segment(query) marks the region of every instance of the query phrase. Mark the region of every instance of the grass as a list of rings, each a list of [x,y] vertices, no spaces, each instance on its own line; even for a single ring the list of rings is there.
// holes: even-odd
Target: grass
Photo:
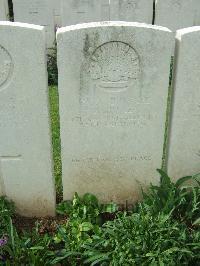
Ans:
[[[61,181],[62,173],[61,153],[60,133],[59,111],[59,107],[58,90],[57,86],[49,86],[49,90],[50,108],[51,123],[52,131],[52,142],[53,150],[54,168],[54,172],[56,188],[58,198],[61,198],[62,192],[62,179]]]

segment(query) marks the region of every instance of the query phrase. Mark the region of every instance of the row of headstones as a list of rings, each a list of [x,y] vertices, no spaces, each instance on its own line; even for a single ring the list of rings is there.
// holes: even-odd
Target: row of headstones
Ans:
[[[116,22],[82,24],[59,29],[57,34],[59,81],[59,104],[61,129],[62,163],[62,174],[64,199],[71,199],[75,192],[82,194],[88,192],[96,194],[102,202],[115,201],[123,204],[127,199],[130,204],[140,198],[140,184],[144,189],[150,182],[159,183],[159,178],[154,169],[161,167],[164,138],[171,53],[175,35],[166,28],[136,23]],[[45,32],[44,27],[12,22],[0,22],[0,191],[0,195],[5,195],[14,201],[20,214],[28,216],[36,216],[55,215],[55,187],[53,178],[47,77],[47,70],[45,52]],[[200,172],[200,100],[200,26],[178,31],[176,39],[175,76],[173,87],[175,93],[168,159],[168,173],[175,178]]]
[[[73,25],[78,23],[82,23],[100,21],[128,21],[132,22],[134,21],[152,24],[154,11],[154,0],[41,0],[13,0],[14,21],[21,22],[30,23],[38,25],[46,26],[47,36],[47,45],[49,49],[55,45],[55,28],[62,26]],[[196,25],[200,25],[200,0],[155,0],[155,24],[166,27],[173,31],[178,29]],[[8,12],[8,7],[7,0],[0,0],[0,20],[6,19]]]

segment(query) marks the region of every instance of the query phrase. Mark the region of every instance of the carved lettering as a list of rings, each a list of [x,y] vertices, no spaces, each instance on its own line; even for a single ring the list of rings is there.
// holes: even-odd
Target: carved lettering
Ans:
[[[119,0],[119,4],[120,10],[124,10],[122,11],[126,10],[128,12],[132,11],[138,8],[138,3],[139,1],[128,0],[124,1]]]
[[[111,162],[116,162],[133,161],[151,161],[152,159],[153,158],[149,155],[134,155],[130,156],[121,156],[114,158],[97,157],[79,158],[72,158],[72,162],[75,163],[94,163]]]

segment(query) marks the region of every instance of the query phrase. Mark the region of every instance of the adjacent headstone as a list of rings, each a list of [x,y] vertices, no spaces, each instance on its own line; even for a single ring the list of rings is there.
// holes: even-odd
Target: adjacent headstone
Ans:
[[[194,0],[195,4],[195,20],[194,24],[195,26],[199,26],[200,24],[200,1],[198,0]]]
[[[175,32],[177,30],[183,28],[189,27],[194,25],[195,13],[195,7],[194,0],[156,0],[155,11],[155,24],[157,25],[166,27]]]
[[[61,8],[62,26],[74,25],[74,24],[90,22],[101,21],[108,21],[109,19],[109,0],[71,0],[65,1],[67,0],[61,0]]]
[[[8,1],[6,0],[0,0],[0,21],[7,21],[9,18]]]
[[[48,95],[45,40],[45,31],[43,27],[19,23],[5,22],[0,22],[0,122],[0,195],[5,195],[15,203],[18,211],[21,215],[28,216],[43,216],[55,214],[55,192],[52,171],[51,140],[48,107]]]
[[[54,0],[54,16],[55,26],[56,28],[61,27],[61,0]]]
[[[159,179],[155,169],[161,167],[165,125],[165,120],[172,41],[172,34],[168,29],[144,24],[125,22],[101,22],[95,23],[81,24],[59,29],[57,34],[58,56],[61,131],[64,199],[71,199],[75,192],[82,194],[88,192],[94,193],[103,201],[107,202],[111,200],[123,203],[127,200],[131,202],[137,200],[140,194],[140,184],[145,186],[152,182],[158,182]]]
[[[196,174],[200,172],[200,74],[200,27],[194,27],[185,29],[177,31],[176,40],[176,60],[175,64],[174,93],[174,97],[172,117],[172,122],[170,135],[169,150],[168,169],[169,175],[176,179],[183,176]]]
[[[54,18],[54,4],[53,0],[13,0],[14,16],[14,20],[18,22],[22,22],[39,25],[44,26],[46,30],[47,48],[50,48],[54,46],[55,39]]]
[[[115,20],[120,21],[141,22],[145,23],[152,24],[153,16],[153,0],[110,0],[110,19],[111,21]]]

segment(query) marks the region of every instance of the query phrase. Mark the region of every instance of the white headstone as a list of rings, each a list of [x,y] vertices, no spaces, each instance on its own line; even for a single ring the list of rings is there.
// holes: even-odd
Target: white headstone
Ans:
[[[174,86],[174,99],[172,117],[172,122],[170,136],[169,148],[168,171],[171,176],[176,179],[183,176],[196,174],[200,172],[200,74],[200,27],[193,27],[177,31],[176,40],[176,54]]]
[[[139,198],[140,186],[137,181],[145,186],[151,182],[157,182],[159,178],[156,173],[156,168],[161,167],[167,98],[172,38],[172,33],[167,29],[144,24],[125,22],[101,22],[95,23],[83,24],[59,29],[57,34],[58,52],[59,84],[62,154],[64,199],[71,199],[75,191],[81,194],[88,192],[95,193],[103,202],[113,200],[123,204],[127,200],[131,202]]]
[[[0,0],[0,21],[5,21],[9,19],[9,15],[8,2],[7,0]]]
[[[55,24],[56,28],[61,26],[61,0],[54,0],[54,15],[55,19],[53,20],[55,20]]]
[[[46,30],[47,48],[50,48],[54,46],[55,39],[54,18],[54,4],[53,0],[13,0],[14,16],[14,20],[18,22],[22,22],[39,25],[44,26]]]
[[[195,4],[194,2],[195,6],[195,20],[194,25],[199,26],[200,24],[200,1],[198,0],[194,0]]]
[[[114,20],[121,21],[140,22],[152,24],[153,16],[153,0],[110,0],[110,20],[112,21]]]
[[[5,195],[16,203],[17,210],[21,215],[28,216],[39,216],[54,215],[55,211],[55,192],[52,171],[51,140],[50,127],[48,109],[48,93],[45,48],[45,31],[43,27],[19,23],[5,22],[0,22],[0,122],[0,195]]]
[[[189,27],[194,25],[195,13],[195,9],[194,0],[156,0],[155,13],[155,24],[157,25],[166,27],[175,32],[177,30],[183,28]]]
[[[71,0],[65,1],[67,0],[61,0],[61,10],[62,26],[74,25],[74,24],[90,22],[99,21],[108,21],[109,19],[109,0]]]

